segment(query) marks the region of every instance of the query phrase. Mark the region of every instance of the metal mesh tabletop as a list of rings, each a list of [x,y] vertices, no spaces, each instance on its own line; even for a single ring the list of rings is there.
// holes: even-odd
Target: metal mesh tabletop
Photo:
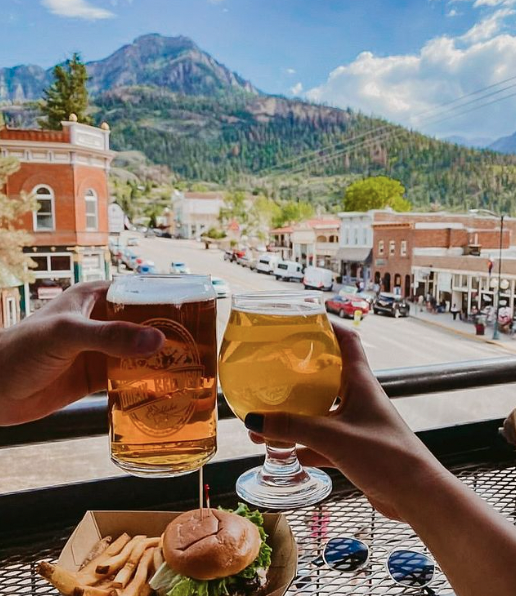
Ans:
[[[424,549],[423,545],[407,525],[387,519],[374,510],[360,492],[351,489],[344,481],[337,481],[332,496],[320,505],[285,512],[297,540],[299,553],[298,574],[289,591],[288,595],[360,595],[367,596],[403,594],[409,596],[423,593],[419,590],[412,590],[394,585],[385,568],[385,560],[390,551],[397,547]],[[29,595],[57,595],[56,591],[35,574],[35,563],[43,559],[55,562],[73,528],[68,526],[32,538],[27,536],[22,546],[0,545],[0,596]],[[492,506],[514,523],[516,515],[516,465],[514,461],[502,463],[469,466],[451,469],[457,476]],[[357,573],[347,575],[330,569],[322,562],[321,556],[325,543],[332,537],[353,536],[367,542],[370,548],[370,559],[368,565]],[[438,569],[431,587],[438,594],[450,593],[450,585]],[[223,506],[235,506],[235,495],[226,495],[216,501]],[[196,506],[191,502],[182,502],[181,509]],[[179,505],[175,503],[169,509],[177,509]]]

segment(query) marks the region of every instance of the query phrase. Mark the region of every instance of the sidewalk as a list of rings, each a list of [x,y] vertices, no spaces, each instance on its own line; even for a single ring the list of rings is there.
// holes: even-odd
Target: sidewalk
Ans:
[[[500,333],[498,340],[492,340],[493,330],[492,325],[486,327],[484,336],[477,336],[475,326],[472,322],[460,321],[459,317],[454,321],[451,313],[430,313],[425,309],[421,312],[418,305],[410,304],[410,316],[415,319],[423,323],[435,326],[468,338],[498,346],[512,353],[516,353],[516,339],[505,333]]]

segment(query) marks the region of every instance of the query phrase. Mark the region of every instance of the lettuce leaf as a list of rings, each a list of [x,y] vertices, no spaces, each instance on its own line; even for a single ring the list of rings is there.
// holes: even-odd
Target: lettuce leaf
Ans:
[[[262,568],[267,569],[271,564],[271,558],[272,548],[265,542],[268,537],[263,527],[263,516],[260,511],[257,510],[251,511],[247,505],[243,503],[239,503],[237,509],[228,511],[246,518],[258,527],[261,539],[261,544],[258,556],[249,566],[235,576],[249,579],[253,578],[256,574],[258,568]]]

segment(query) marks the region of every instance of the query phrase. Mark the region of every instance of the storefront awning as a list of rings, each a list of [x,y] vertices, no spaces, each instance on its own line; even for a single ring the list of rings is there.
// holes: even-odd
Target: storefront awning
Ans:
[[[337,251],[336,258],[337,260],[346,262],[363,263],[370,262],[372,252],[370,248],[353,248],[347,247],[345,248],[341,248]]]

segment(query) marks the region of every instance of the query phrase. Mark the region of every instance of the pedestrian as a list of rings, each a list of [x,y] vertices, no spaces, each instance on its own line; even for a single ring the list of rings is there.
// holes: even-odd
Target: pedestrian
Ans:
[[[417,299],[417,300],[419,307],[419,312],[423,312],[424,296],[421,294],[420,294]]]
[[[456,304],[457,303],[454,303],[451,308],[450,311],[453,317],[453,321],[455,321],[460,311]]]

